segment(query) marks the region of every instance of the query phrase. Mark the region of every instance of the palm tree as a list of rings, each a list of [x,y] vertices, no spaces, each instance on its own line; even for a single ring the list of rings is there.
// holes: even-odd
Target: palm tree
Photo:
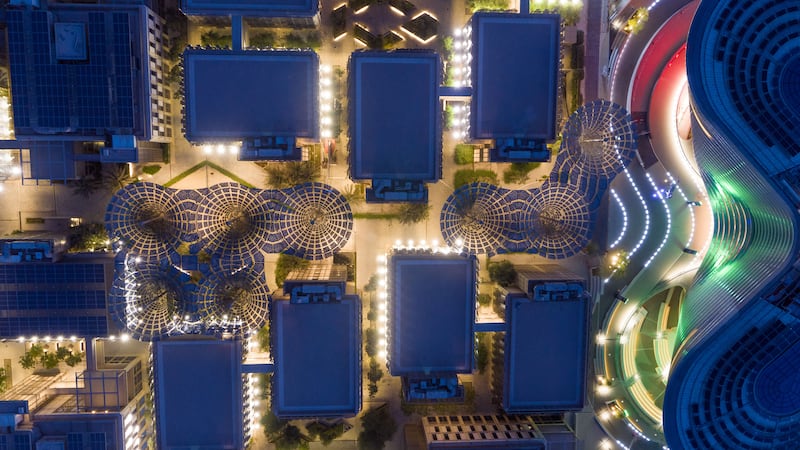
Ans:
[[[103,171],[102,178],[102,186],[111,193],[114,193],[127,185],[132,183],[136,180],[130,176],[128,168],[126,164],[115,164]]]
[[[275,444],[277,450],[293,450],[297,449],[302,450],[308,450],[310,439],[307,435],[303,434],[298,427],[288,424],[278,433],[274,435],[270,441],[271,443]]]
[[[101,179],[94,174],[87,174],[77,179],[69,181],[69,185],[72,189],[73,195],[78,195],[85,198],[90,198],[101,188],[103,184]]]

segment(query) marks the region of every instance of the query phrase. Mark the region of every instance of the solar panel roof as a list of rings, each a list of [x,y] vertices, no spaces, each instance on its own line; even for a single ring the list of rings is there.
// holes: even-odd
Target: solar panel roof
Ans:
[[[474,257],[465,257],[458,255],[424,254],[420,255],[392,255],[389,266],[391,284],[389,297],[391,338],[390,347],[390,371],[394,375],[446,372],[468,373],[472,371],[474,343],[472,337],[474,322],[476,267]]]
[[[185,124],[187,138],[191,141],[268,136],[290,136],[316,138],[319,133],[318,95],[319,65],[318,55],[310,51],[241,51],[219,50],[187,50],[184,54],[184,72],[186,113]]]
[[[360,311],[360,302],[357,296],[345,296],[341,302],[321,303],[291,303],[284,301],[273,301],[273,345],[276,369],[273,382],[273,411],[280,417],[334,416],[355,415],[360,408],[361,390],[361,366]]]
[[[101,263],[61,263],[21,263],[0,265],[0,311],[6,312],[0,319],[0,337],[7,338],[36,335],[40,336],[53,335],[105,336],[109,334],[106,307],[106,266]]]
[[[508,328],[506,335],[503,404],[504,410],[509,413],[554,410],[582,409],[584,397],[588,326],[587,322],[588,310],[585,300],[569,301],[531,301],[523,295],[507,298],[506,317]]]
[[[131,66],[134,59],[132,40],[132,18],[130,12],[58,12],[54,17],[50,11],[32,10],[9,10],[7,14],[10,70],[15,131],[17,135],[53,134],[102,136],[107,128],[119,133],[143,132],[143,125],[135,120],[137,109],[134,103],[134,82],[138,72]],[[86,45],[88,57],[79,63],[61,64],[52,58],[51,37],[54,27],[51,22],[62,17],[72,23],[73,27],[84,26],[86,35],[81,45]],[[61,25],[61,34],[55,39],[71,39]]]
[[[503,13],[476,13],[472,19],[472,59],[473,89],[470,131],[473,137],[482,139],[513,138],[554,139],[556,132],[556,109],[558,92],[560,53],[560,16],[556,14],[533,14],[527,15]]]
[[[440,109],[437,91],[440,83],[440,66],[438,54],[430,52],[358,52],[351,55],[349,82],[351,154],[351,176],[355,179],[393,179],[435,181],[440,177],[441,157]]]

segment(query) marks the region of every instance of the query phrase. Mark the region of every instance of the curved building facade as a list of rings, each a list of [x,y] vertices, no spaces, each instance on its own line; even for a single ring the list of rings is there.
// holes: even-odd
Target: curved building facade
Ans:
[[[694,115],[693,136],[696,157],[703,173],[714,215],[714,235],[710,248],[682,305],[677,344],[664,402],[663,417],[664,432],[670,449],[758,449],[795,448],[800,439],[800,270],[798,230],[800,197],[797,192],[800,157],[800,3],[775,0],[752,2],[705,0],[699,7],[690,31],[687,49],[687,68]]]

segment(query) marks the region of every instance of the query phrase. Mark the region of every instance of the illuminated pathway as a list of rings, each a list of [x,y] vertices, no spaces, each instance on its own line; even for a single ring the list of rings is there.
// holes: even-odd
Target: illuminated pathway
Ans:
[[[619,448],[634,448],[651,440],[663,445],[665,441],[661,424],[661,406],[672,355],[680,303],[707,249],[713,230],[713,221],[703,185],[695,166],[685,120],[688,108],[686,92],[685,43],[692,17],[699,2],[661,1],[650,11],[650,19],[645,29],[624,43],[612,72],[612,100],[628,106],[640,130],[640,165],[632,164],[627,184],[621,178],[615,183],[610,208],[609,243],[614,245],[609,251],[623,250],[630,258],[626,272],[608,279],[598,319],[602,323],[595,363],[598,378],[594,407],[601,423]],[[621,219],[620,204],[626,207],[627,224]],[[632,181],[646,201],[643,206]],[[621,300],[612,299],[619,289]],[[694,206],[688,202],[698,202],[703,206]]]

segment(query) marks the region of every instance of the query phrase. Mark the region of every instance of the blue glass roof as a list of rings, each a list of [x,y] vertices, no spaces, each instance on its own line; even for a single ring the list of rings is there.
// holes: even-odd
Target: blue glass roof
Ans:
[[[0,319],[0,338],[16,338],[20,336],[70,335],[91,336],[103,336],[108,334],[108,323],[106,309],[106,288],[105,265],[101,263],[44,263],[0,265],[0,311],[6,312]]]
[[[188,15],[219,15],[228,16],[232,14],[238,14],[259,17],[310,17],[318,12],[318,0],[181,0],[181,10]]]
[[[473,54],[472,81],[473,93],[471,111],[471,134],[476,138],[527,138],[553,140],[556,134],[556,107],[558,94],[560,54],[560,16],[556,14],[536,14],[526,15],[502,13],[476,13],[472,19],[472,42]]]
[[[466,257],[459,255],[395,255],[391,256],[389,271],[391,283],[389,290],[390,326],[390,372],[394,375],[441,372],[451,372],[468,373],[472,371],[474,343],[472,339],[476,293],[476,265],[474,257]]]
[[[341,416],[351,416],[357,413],[361,405],[361,371],[360,302],[357,296],[345,296],[341,302],[292,304],[284,300],[274,301],[272,311],[273,323],[272,327],[276,369],[273,381],[273,410],[278,417]]]
[[[243,448],[242,380],[240,375],[241,359],[241,343],[236,341],[200,340],[183,340],[179,341],[160,341],[154,344],[155,385],[158,448],[165,450],[189,448]]]
[[[582,409],[584,402],[588,326],[587,321],[588,311],[586,301],[531,301],[526,297],[522,295],[507,298],[506,321],[508,325],[505,347],[505,374],[503,398],[503,407],[506,412],[513,413],[553,410]]]
[[[380,52],[354,52],[350,59],[349,89],[350,117],[351,176],[355,179],[391,179],[435,181],[440,177],[441,157],[440,125],[441,115],[437,90],[440,83],[440,66],[438,54],[429,52]]]
[[[186,136],[190,141],[267,136],[290,136],[316,138],[319,133],[318,94],[319,60],[316,54],[310,51],[243,51],[215,50],[187,50],[184,54],[184,64],[186,101]]]

